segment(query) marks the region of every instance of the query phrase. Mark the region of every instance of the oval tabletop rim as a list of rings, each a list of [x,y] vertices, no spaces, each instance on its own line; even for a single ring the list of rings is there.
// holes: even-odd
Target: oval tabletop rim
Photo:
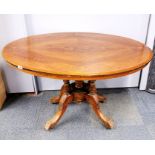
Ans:
[[[56,78],[61,79],[63,79],[58,76],[65,76],[70,79],[77,77],[86,79],[87,77],[90,79],[95,77],[99,76],[99,79],[104,79],[106,75],[106,77],[117,74],[121,76],[124,73],[130,72],[135,70],[136,71],[141,69],[152,60],[153,54],[150,48],[146,46],[142,43],[136,40],[120,36],[114,35],[97,33],[87,32],[66,32],[64,33],[52,33],[36,35],[29,36],[24,38],[18,39],[6,45],[3,49],[2,54],[5,60],[12,65],[16,66],[19,70],[18,66],[22,66],[22,71],[29,70],[32,72],[36,72],[50,74],[55,76],[52,77]],[[128,41],[129,45],[133,45],[133,50],[134,48],[136,53],[137,51],[137,59],[140,52],[136,49],[142,49],[143,55],[142,55],[145,59],[144,61],[139,62],[133,66],[132,65],[127,68],[127,66],[124,71],[121,67],[120,71],[119,69],[107,72],[102,71],[101,73],[102,67],[99,71],[101,72],[94,71],[91,72],[91,68],[89,68],[89,74],[87,71],[82,73],[83,72],[78,72],[78,68],[77,67],[77,72],[69,73],[65,74],[65,70],[61,72],[57,71],[57,72],[52,71],[45,68],[45,70],[39,69],[33,66],[33,65],[29,66],[29,65],[16,62],[16,58],[9,56],[11,50],[19,50],[24,51],[22,48],[17,46],[19,44],[20,46],[20,42],[24,44],[27,41],[29,41],[37,39],[37,37],[41,37],[39,38],[42,39],[42,37],[50,37],[55,36],[56,39],[59,35],[63,37],[64,34],[63,42],[62,43],[66,49],[64,51],[65,54],[69,54],[65,51],[67,48],[73,52],[74,49],[69,49],[69,46],[65,46],[65,36],[71,35],[70,38],[74,39],[74,36],[79,37],[78,40],[80,42],[80,39],[86,37],[90,37],[88,43],[91,43],[97,45],[102,45],[102,39],[106,38],[107,37],[110,41],[110,36],[115,41],[123,39],[122,42]],[[132,48],[131,50],[129,46],[118,44],[122,41],[118,42],[119,43],[115,45],[114,49],[120,46],[120,47],[127,48],[124,50],[126,50],[132,54]],[[84,51],[90,48],[88,47],[91,46],[92,49],[94,45],[89,45],[85,45],[81,43],[83,46],[82,52],[86,52]],[[103,57],[99,57],[97,56],[99,60],[105,60],[104,56],[102,55]],[[76,42],[73,41],[73,43],[76,48],[80,51],[80,47],[79,46],[79,50],[76,45]],[[62,58],[62,61],[64,61],[64,65],[67,61],[68,57],[65,57],[65,62]],[[89,62],[96,63],[93,59],[93,58],[88,61]],[[55,49],[50,45],[52,44],[48,44],[50,51],[50,48]],[[96,66],[100,67],[98,64],[100,64],[100,62],[95,66],[91,65],[95,68]],[[108,67],[112,66],[108,66],[108,62],[104,62]],[[87,64],[84,63],[84,67],[87,67]],[[94,36],[94,40],[90,40],[92,39],[90,38]],[[112,43],[108,42],[107,43],[107,44],[112,45]],[[88,41],[83,39],[83,41],[87,42]],[[119,61],[119,57],[117,61],[121,64]],[[103,62],[101,61],[101,64],[105,64]],[[103,49],[104,53],[105,52],[107,51]],[[47,52],[45,51],[48,55],[49,54],[47,50]],[[16,52],[15,54],[19,54],[20,57],[20,54]],[[148,58],[145,58],[145,53],[147,57]],[[78,59],[76,59],[75,62],[77,61],[78,63]],[[70,67],[69,70],[72,66],[67,65]],[[32,46],[34,46],[33,43],[32,41]],[[27,57],[28,57],[30,53],[29,52]],[[74,60],[72,62],[74,65]],[[69,37],[66,39],[70,39]],[[99,40],[95,40],[96,38]],[[13,44],[17,44],[16,46]],[[95,49],[99,49],[98,47]],[[90,51],[92,50],[93,53],[93,51],[91,48]],[[57,49],[59,50],[58,46]],[[99,53],[101,52],[96,51]],[[113,57],[113,55],[110,56]],[[59,60],[58,57],[57,60]],[[106,40],[105,43],[106,45]],[[57,43],[56,41],[55,44]],[[111,50],[110,48],[109,51]],[[21,61],[20,59],[19,62]],[[66,70],[68,69],[67,67]],[[85,68],[84,71],[86,70]]]

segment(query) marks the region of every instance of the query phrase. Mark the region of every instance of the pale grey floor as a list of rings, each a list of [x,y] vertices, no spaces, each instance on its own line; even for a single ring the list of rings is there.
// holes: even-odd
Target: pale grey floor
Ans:
[[[10,96],[7,100],[2,111],[0,111],[0,139],[69,139],[67,140],[74,139],[155,139],[155,94],[150,94],[144,91],[140,91],[136,88],[132,88],[128,89],[104,89],[98,91],[102,94],[104,93],[108,99],[106,104],[100,104],[101,107],[107,115],[113,118],[116,125],[114,129],[108,130],[104,128],[96,116],[87,103],[83,103],[80,105],[75,104],[71,104],[68,109],[64,116],[56,127],[56,128],[49,131],[45,131],[43,127],[45,122],[53,115],[56,109],[57,105],[49,104],[49,98],[54,95],[58,93],[58,91],[46,91],[41,93],[37,96],[21,94],[15,94]]]

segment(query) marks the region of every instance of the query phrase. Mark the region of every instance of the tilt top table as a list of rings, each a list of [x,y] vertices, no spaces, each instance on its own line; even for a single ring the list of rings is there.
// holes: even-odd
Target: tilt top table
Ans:
[[[102,113],[99,106],[99,102],[103,102],[107,99],[105,97],[98,94],[96,88],[95,84],[95,80],[100,80],[124,76],[135,72],[140,70],[148,64],[151,60],[153,56],[152,51],[147,47],[143,44],[137,41],[123,37],[111,35],[94,33],[73,33],[59,33],[47,34],[31,36],[14,41],[4,47],[3,52],[3,56],[9,65],[21,71],[37,76],[59,79],[62,79],[64,82],[59,95],[51,99],[51,102],[55,103],[59,103],[58,110],[54,117],[46,122],[45,129],[47,130],[54,127],[58,122],[64,113],[69,103],[73,101],[79,103],[82,101],[87,101],[92,107],[98,117],[106,128],[113,128],[113,122]],[[68,80],[76,80],[72,83]],[[83,81],[88,79],[88,82]]]

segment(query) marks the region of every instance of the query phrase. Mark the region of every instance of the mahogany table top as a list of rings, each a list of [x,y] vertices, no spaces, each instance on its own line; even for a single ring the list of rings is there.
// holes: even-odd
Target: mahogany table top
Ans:
[[[152,60],[153,54],[151,50],[142,43],[128,38],[118,36],[103,34],[95,33],[91,33],[67,32],[65,33],[56,33],[37,35],[31,36],[14,41],[5,46],[3,50],[3,55],[5,59],[8,63],[14,67],[23,71],[37,76],[41,76],[59,79],[78,80],[93,80],[110,78],[123,76],[137,71],[141,69],[145,66]]]

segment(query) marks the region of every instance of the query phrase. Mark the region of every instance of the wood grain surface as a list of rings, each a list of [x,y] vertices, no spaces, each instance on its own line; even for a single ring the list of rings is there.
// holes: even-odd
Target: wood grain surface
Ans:
[[[117,36],[104,34],[92,33],[69,32],[67,33],[55,33],[39,35],[31,36],[14,41],[5,46],[3,50],[3,55],[8,63],[25,72],[35,75],[53,78],[59,79],[78,80],[90,80],[110,78],[122,76],[130,74],[139,70],[143,68],[147,64],[152,60],[153,54],[151,50],[143,44],[137,41],[128,38]]]

